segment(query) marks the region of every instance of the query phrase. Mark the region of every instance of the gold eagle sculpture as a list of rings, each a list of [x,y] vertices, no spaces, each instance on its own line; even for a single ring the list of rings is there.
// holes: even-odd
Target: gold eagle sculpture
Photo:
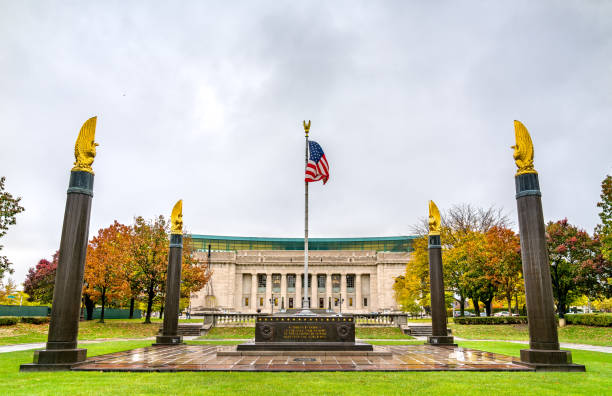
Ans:
[[[440,235],[441,229],[441,218],[440,213],[437,207],[431,199],[429,202],[429,216],[428,220],[429,228],[429,235]]]
[[[309,120],[307,124],[305,120],[303,122],[304,129],[307,135],[309,132],[309,130],[311,125],[311,121]]]
[[[183,218],[182,211],[182,198],[174,206],[171,213],[171,234],[182,234],[183,223],[182,216]]]
[[[86,121],[81,128],[75,144],[75,162],[72,171],[83,171],[94,174],[91,165],[93,164],[96,153],[96,147],[98,144],[94,142],[97,117],[95,116]]]
[[[514,120],[516,145],[510,147],[514,149],[513,157],[518,168],[516,175],[527,174],[531,173],[538,174],[533,165],[534,151],[532,141],[527,129],[520,121]]]

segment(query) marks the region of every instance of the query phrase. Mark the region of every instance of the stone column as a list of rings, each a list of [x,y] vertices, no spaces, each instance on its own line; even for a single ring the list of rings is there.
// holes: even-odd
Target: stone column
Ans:
[[[526,301],[530,341],[530,349],[524,349],[520,351],[521,362],[539,370],[554,371],[585,371],[584,365],[572,364],[571,351],[561,351],[558,343],[557,323],[555,317],[551,278],[546,243],[545,230],[538,176],[537,173],[524,173],[515,177],[516,194],[519,224],[522,263],[525,286]]]
[[[329,302],[332,296],[332,284],[331,273],[326,273],[326,281],[325,286],[326,284],[325,303],[325,308],[329,310]],[[333,310],[333,300],[331,309]]]
[[[74,364],[86,360],[87,349],[77,348],[77,342],[80,313],[85,261],[88,241],[88,233],[93,190],[94,174],[84,171],[71,171],[61,238],[50,322],[46,349],[34,351],[34,363],[21,365],[20,370],[25,371],[42,371],[67,370]]]
[[[286,309],[287,307],[288,302],[287,289],[287,274],[285,273],[281,273],[281,294],[279,298],[279,303],[281,304],[281,308],[282,308]],[[284,302],[284,306],[282,306],[283,304],[283,300]]]
[[[256,313],[258,308],[257,293],[257,273],[253,271],[252,275],[251,294],[251,298],[252,302],[251,303],[251,309],[253,313]]]
[[[361,279],[361,274],[357,273],[355,275],[355,300],[354,310],[358,310],[362,308],[362,300]]]
[[[272,297],[272,275],[269,271],[267,274],[266,272],[266,283],[264,307],[266,307],[268,312],[272,310],[272,308],[273,302],[269,302]]]
[[[455,345],[453,336],[448,336],[447,329],[445,300],[444,295],[444,287],[440,235],[429,235],[429,246],[428,244],[429,256],[430,288],[431,304],[432,328],[432,336],[428,336],[427,344],[434,345]]]
[[[382,263],[377,263],[376,270],[377,270],[376,283],[377,286],[375,296],[376,294],[377,311],[381,311],[385,308],[384,303],[385,305],[384,292],[384,287],[383,283],[384,281],[383,272],[384,272]],[[378,261],[378,256],[377,259]]]
[[[229,306],[234,309],[241,307],[241,301],[240,293],[236,292],[240,289],[236,287],[236,266],[235,262],[229,264],[229,287],[228,294]]]
[[[166,292],[164,308],[164,317],[162,335],[156,337],[156,343],[153,345],[177,345],[182,344],[182,336],[178,334],[179,307],[182,257],[183,247],[183,234],[170,234],[170,245],[166,285]]]
[[[310,292],[311,296],[311,300],[310,309],[314,308],[318,309],[319,305],[318,304],[318,294],[317,273],[313,271],[311,281],[311,287],[312,291]]]
[[[294,303],[294,308],[301,308],[302,300],[302,287],[301,276],[299,272],[300,271],[298,271],[295,276],[296,276],[295,298]]]
[[[341,275],[341,289],[340,287],[341,293],[341,297],[340,302],[342,309],[346,312],[347,305],[345,304],[348,302],[346,278],[346,272],[342,272]],[[341,303],[343,298],[345,303]]]

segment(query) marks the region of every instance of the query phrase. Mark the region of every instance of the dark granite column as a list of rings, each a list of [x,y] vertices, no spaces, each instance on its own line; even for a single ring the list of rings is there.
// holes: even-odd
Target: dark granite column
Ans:
[[[427,338],[427,344],[436,345],[454,345],[454,338],[447,333],[446,309],[445,304],[443,273],[440,235],[429,235],[429,242],[428,246],[429,256],[430,288],[432,325],[432,335]]]
[[[27,364],[21,365],[21,371],[34,371],[65,370],[70,368],[73,364],[84,361],[86,357],[86,349],[77,348],[77,341],[85,261],[88,241],[88,235],[91,205],[93,194],[94,174],[83,171],[71,171],[61,238],[51,315],[46,349],[35,351],[33,364]]]
[[[546,243],[545,230],[538,177],[537,173],[526,173],[515,176],[516,194],[520,235],[522,263],[526,297],[530,342],[530,349],[520,350],[521,362],[529,365],[539,370],[556,371],[585,371],[585,366],[572,364],[571,352],[560,350],[559,345],[550,271]]]
[[[183,242],[183,235],[179,234],[170,234],[170,246],[166,285],[166,289],[165,304],[164,308],[165,312],[162,333],[162,335],[156,337],[156,343],[153,345],[178,345],[182,343],[182,336],[178,335],[178,323],[179,311],[180,289],[181,273]]]

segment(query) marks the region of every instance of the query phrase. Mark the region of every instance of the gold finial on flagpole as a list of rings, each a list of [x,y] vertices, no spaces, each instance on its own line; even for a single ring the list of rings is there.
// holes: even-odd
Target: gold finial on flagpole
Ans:
[[[306,136],[308,136],[310,127],[311,125],[311,121],[309,120],[307,124],[305,120],[304,119],[303,124]]]

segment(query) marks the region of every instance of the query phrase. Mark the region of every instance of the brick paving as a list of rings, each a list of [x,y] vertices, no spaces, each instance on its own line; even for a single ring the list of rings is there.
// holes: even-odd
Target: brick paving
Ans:
[[[79,371],[132,371],[136,372],[201,371],[392,371],[533,371],[530,368],[513,363],[513,357],[460,347],[438,347],[426,345],[404,345],[377,347],[374,352],[266,352],[234,353],[235,346],[192,345],[180,345],[178,346],[153,346],[92,357],[72,370]]]

